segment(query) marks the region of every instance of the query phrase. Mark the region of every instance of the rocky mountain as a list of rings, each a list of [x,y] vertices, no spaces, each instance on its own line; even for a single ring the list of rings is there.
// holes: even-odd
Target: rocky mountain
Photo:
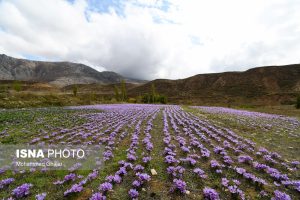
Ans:
[[[151,85],[154,84],[158,93],[166,95],[169,99],[170,102],[177,103],[206,104],[224,104],[229,105],[231,104],[258,105],[289,104],[295,101],[295,97],[300,93],[300,64],[294,64],[296,65],[276,66],[272,66],[253,68],[243,72],[230,72],[206,74],[200,74],[184,79],[175,80],[159,79],[149,82],[143,85],[130,90],[130,94],[133,96],[140,95],[150,91]]]
[[[5,54],[0,54],[0,80],[10,80],[31,81],[48,83],[53,84],[59,86],[64,86],[74,84],[82,84],[99,83],[108,84],[117,83],[124,79],[128,82],[133,83],[141,81],[137,80],[123,77],[117,73],[108,71],[100,72],[86,65],[68,62],[50,62],[34,61],[23,59],[18,59],[4,55]]]

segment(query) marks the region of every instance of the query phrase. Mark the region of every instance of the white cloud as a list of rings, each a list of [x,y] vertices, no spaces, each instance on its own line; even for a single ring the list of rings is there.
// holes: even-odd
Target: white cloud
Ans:
[[[83,0],[77,0],[72,3],[61,0],[1,0],[0,5],[0,52],[19,57],[30,55],[48,60],[66,60],[88,64],[99,70],[108,70],[115,71],[127,76],[146,79],[161,78],[182,78],[199,73],[216,72],[227,70],[240,70],[255,66],[279,64],[299,63],[300,41],[300,11],[300,4],[295,0],[254,0],[242,1],[238,0],[218,1],[190,0],[186,1],[176,0],[169,1],[163,0],[144,0],[122,1],[117,9],[113,3],[107,12],[96,11],[95,5]],[[122,13],[118,13],[121,7]]]

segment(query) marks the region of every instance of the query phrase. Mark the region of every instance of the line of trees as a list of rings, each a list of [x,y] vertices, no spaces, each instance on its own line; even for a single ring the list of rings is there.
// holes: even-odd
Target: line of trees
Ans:
[[[123,102],[138,103],[136,102],[149,103],[159,103],[166,104],[167,102],[167,97],[163,95],[161,95],[156,92],[155,85],[153,84],[151,85],[151,89],[150,93],[147,93],[137,98],[138,99],[132,98],[128,98],[127,93],[126,86],[126,82],[123,80],[122,80],[119,88],[116,84],[114,87],[114,92],[116,101],[119,102],[119,101]]]
[[[152,82],[150,94],[147,93],[142,96],[142,102],[145,103],[159,103],[166,104],[167,102],[167,97],[165,95],[161,95],[156,92],[155,86]]]

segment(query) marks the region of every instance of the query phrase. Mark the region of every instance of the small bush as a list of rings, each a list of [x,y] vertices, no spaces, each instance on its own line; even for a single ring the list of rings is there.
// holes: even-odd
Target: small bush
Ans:
[[[111,98],[110,101],[110,103],[117,103],[118,102],[115,98]]]
[[[128,103],[137,103],[137,99],[133,98],[129,98],[128,101]]]
[[[21,83],[19,81],[15,81],[13,84],[13,89],[18,92],[21,91],[22,87],[21,89]]]

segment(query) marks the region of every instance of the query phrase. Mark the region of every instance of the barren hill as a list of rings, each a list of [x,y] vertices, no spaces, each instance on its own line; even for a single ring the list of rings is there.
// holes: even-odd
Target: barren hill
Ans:
[[[158,93],[166,95],[169,98],[170,102],[179,103],[206,104],[252,104],[259,105],[288,104],[294,102],[295,97],[300,91],[300,64],[294,64],[296,65],[276,66],[272,66],[253,68],[243,72],[230,72],[206,74],[200,74],[184,79],[175,80],[159,79],[149,82],[143,85],[130,90],[130,94],[133,96],[143,94],[150,91],[151,85],[154,84]]]

